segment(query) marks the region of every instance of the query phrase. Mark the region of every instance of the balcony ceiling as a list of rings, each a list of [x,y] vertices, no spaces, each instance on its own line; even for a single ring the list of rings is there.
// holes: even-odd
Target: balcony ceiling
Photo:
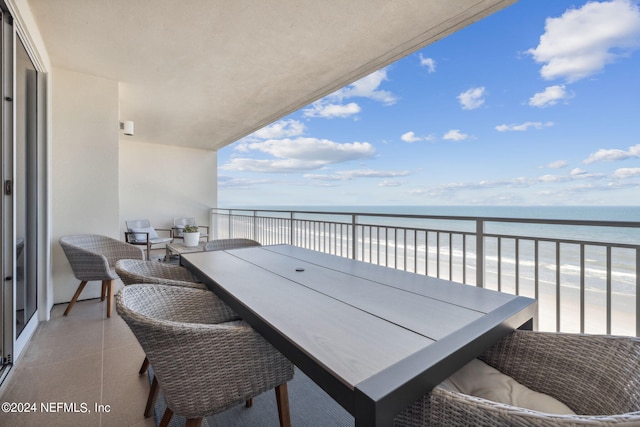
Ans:
[[[233,142],[294,111],[516,1],[512,0],[321,0],[263,0],[259,1],[207,0],[186,0],[182,2],[163,0],[28,0],[54,66],[120,81],[120,119],[135,121],[137,141],[215,150]]]

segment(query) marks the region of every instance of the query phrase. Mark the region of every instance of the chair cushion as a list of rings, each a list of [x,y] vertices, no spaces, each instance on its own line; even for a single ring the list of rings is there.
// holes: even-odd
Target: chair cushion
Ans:
[[[537,392],[519,383],[514,379],[504,374],[478,359],[474,359],[443,382],[439,386],[445,389],[497,402],[550,414],[576,414],[569,407],[556,399],[546,394]]]
[[[170,237],[157,237],[159,238],[150,239],[150,243],[153,244],[168,243],[172,241],[173,239]]]
[[[157,239],[159,237],[157,233],[153,227],[144,227],[138,228],[132,227],[129,232],[138,233],[149,233],[149,240]],[[147,242],[147,234],[133,234],[133,238],[135,242]]]

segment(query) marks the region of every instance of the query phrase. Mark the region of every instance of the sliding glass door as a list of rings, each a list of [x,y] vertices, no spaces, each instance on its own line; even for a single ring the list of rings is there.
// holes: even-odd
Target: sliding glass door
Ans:
[[[21,40],[17,38],[15,46],[15,79],[16,95],[14,100],[15,106],[15,182],[14,186],[16,266],[15,285],[15,312],[16,336],[19,336],[37,309],[37,237],[38,233],[37,214],[37,120],[37,72]]]
[[[3,5],[0,19],[0,57],[1,65],[0,88],[0,101],[2,192],[0,207],[2,214],[1,224],[0,249],[2,287],[0,293],[0,381],[7,370],[2,368],[10,365],[26,344],[37,323],[38,297],[38,247],[42,234],[39,219],[46,210],[37,203],[43,198],[39,191],[44,178],[42,151],[43,144],[39,134],[43,121],[40,113],[43,107],[41,95],[41,77],[14,26],[13,20]]]

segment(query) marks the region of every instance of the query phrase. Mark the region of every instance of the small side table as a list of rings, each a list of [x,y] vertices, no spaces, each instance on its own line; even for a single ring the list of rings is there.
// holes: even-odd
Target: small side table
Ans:
[[[187,246],[182,242],[177,242],[175,241],[166,245],[166,252],[165,261],[169,263],[171,255],[177,255],[189,253],[200,252],[204,251],[204,247],[207,241],[198,242],[200,243],[196,246]]]

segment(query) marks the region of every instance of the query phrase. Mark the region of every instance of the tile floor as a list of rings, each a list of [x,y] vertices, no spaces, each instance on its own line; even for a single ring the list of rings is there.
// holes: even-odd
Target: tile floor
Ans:
[[[6,402],[36,404],[36,413],[5,413],[0,410],[0,426],[115,426],[156,427],[153,418],[145,419],[143,413],[149,389],[148,375],[138,376],[138,370],[144,358],[144,353],[125,323],[114,310],[111,319],[106,319],[106,303],[96,299],[78,302],[67,317],[62,316],[66,304],[57,305],[53,308],[50,321],[41,323],[24,353],[0,389],[0,402]],[[78,412],[64,412],[64,407],[60,407],[59,412],[43,413],[42,403],[55,409],[57,404],[75,404]],[[95,404],[110,408],[108,412],[95,411]]]

